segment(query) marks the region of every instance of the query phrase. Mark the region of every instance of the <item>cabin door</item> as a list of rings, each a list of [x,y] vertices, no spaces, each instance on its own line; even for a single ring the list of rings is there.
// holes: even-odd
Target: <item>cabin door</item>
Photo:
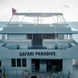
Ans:
[[[42,47],[42,35],[38,34],[34,34],[33,36],[32,45],[35,47]]]

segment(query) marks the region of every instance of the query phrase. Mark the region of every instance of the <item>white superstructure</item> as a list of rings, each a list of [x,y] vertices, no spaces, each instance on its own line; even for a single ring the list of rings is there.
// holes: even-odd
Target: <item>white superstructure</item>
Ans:
[[[62,13],[14,13],[9,23],[5,26],[1,32],[0,30],[0,35],[2,35],[2,39],[0,41],[0,70],[1,74],[5,74],[2,76],[6,75],[6,78],[67,78],[69,75],[70,77],[71,78],[75,78],[73,72],[72,59],[77,59],[78,57],[78,43],[74,40],[73,39],[72,34],[78,34],[78,31],[72,31],[69,25],[66,23]],[[31,22],[27,22],[28,20]],[[25,21],[22,20],[26,20],[26,23]]]

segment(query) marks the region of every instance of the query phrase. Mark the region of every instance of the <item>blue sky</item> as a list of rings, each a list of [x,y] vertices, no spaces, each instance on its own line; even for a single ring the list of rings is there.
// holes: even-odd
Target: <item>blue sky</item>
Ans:
[[[16,12],[62,12],[63,13],[66,20],[69,21],[78,21],[78,0],[0,0],[0,21],[6,21],[7,19],[7,22],[10,18],[12,14],[11,9],[14,8],[18,11]]]

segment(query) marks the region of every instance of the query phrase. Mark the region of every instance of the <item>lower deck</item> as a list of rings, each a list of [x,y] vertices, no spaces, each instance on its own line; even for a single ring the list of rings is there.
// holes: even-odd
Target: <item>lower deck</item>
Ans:
[[[32,59],[26,58],[28,59],[24,58],[16,58],[18,59],[11,58],[13,59],[9,59],[3,60],[1,61],[0,76],[3,78],[3,76],[6,76],[6,78],[62,78],[62,76],[63,76],[67,77],[68,73],[69,69],[71,73],[72,69],[71,67],[72,65],[72,61],[71,60],[57,59]]]

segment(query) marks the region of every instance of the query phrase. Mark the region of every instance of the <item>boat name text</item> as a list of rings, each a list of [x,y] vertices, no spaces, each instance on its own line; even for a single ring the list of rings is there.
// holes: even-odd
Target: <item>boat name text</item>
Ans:
[[[20,52],[19,55],[22,56],[55,56],[56,55],[55,52]]]

